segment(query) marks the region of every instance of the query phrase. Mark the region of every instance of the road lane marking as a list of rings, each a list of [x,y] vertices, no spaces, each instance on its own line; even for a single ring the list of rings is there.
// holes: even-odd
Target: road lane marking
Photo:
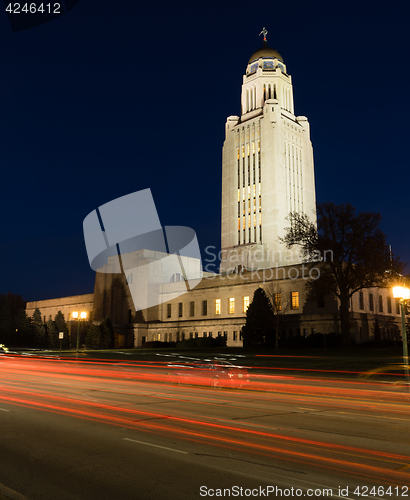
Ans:
[[[1,411],[9,412],[11,410],[7,409],[0,408]]]
[[[188,452],[171,448],[153,444],[151,443],[144,442],[128,438],[123,438],[124,440],[134,442],[136,443],[145,445],[162,449],[166,450],[171,451],[177,452],[183,454],[189,454]]]
[[[370,418],[379,418],[397,420],[404,421],[408,422],[408,418],[404,419],[404,418],[391,417],[379,415],[372,415],[364,414],[349,412],[343,412],[341,411],[336,413],[346,414],[350,414],[356,416],[360,416]],[[346,417],[349,418],[355,418],[353,417]]]

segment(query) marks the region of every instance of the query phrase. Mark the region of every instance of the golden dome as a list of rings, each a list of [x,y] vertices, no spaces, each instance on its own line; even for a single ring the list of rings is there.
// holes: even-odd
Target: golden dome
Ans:
[[[274,49],[267,46],[264,46],[253,53],[248,62],[248,64],[260,58],[274,58],[278,59],[283,62],[283,59],[279,52]]]

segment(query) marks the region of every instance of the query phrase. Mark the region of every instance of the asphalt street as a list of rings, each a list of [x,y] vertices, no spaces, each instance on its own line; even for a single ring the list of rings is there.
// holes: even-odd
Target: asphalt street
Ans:
[[[212,496],[263,497],[358,498],[404,498],[410,496],[410,396],[407,385],[362,380],[276,375],[251,375],[249,387],[238,389],[184,385],[173,386],[169,381],[170,370],[166,363],[153,366],[141,363],[87,362],[82,359],[50,359],[1,356],[0,364],[0,484],[19,495],[33,500],[64,499],[134,499],[138,500],[206,498]]]

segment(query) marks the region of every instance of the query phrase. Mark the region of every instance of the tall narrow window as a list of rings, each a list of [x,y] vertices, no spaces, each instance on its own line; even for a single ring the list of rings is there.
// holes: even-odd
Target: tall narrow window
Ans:
[[[243,296],[243,312],[246,313],[249,306],[249,296],[245,296],[244,298]]]
[[[275,309],[276,311],[280,311],[282,310],[282,306],[281,293],[275,293],[274,295],[274,299]]]
[[[219,315],[220,313],[221,315],[221,299],[216,299],[215,302],[215,314]]]
[[[363,291],[360,291],[359,294],[359,308],[362,310],[364,310],[364,295]]]
[[[179,303],[178,306],[178,316],[181,317],[183,316],[183,303]]]
[[[167,318],[170,318],[171,316],[172,309],[172,305],[171,304],[167,304]]]
[[[203,300],[202,303],[202,315],[205,316],[207,315],[207,300]]]
[[[190,315],[192,318],[195,314],[195,303],[196,302],[192,301],[190,303]]]
[[[233,298],[229,298],[229,313],[232,314],[235,312],[235,299]]]
[[[291,308],[292,310],[296,310],[299,309],[299,292],[291,292]]]
[[[369,309],[370,311],[374,311],[374,297],[372,293],[369,293]]]
[[[392,312],[392,302],[391,297],[387,297],[387,305],[388,313],[391,314]]]
[[[382,295],[379,295],[379,312],[383,312],[383,299]]]

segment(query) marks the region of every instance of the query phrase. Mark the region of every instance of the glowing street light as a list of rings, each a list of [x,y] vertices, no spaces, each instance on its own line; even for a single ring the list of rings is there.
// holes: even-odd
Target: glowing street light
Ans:
[[[410,288],[403,286],[394,286],[393,289],[393,297],[399,300],[400,305],[401,309],[401,328],[402,332],[403,352],[403,359],[406,381],[409,382],[409,375],[408,354],[407,339],[406,328],[405,309],[406,301],[410,301]]]
[[[79,350],[79,342],[80,322],[81,320],[85,320],[87,316],[87,314],[86,312],[82,312],[80,313],[76,311],[75,310],[72,314],[72,318],[76,320],[77,320],[77,331],[76,350],[77,354]]]

